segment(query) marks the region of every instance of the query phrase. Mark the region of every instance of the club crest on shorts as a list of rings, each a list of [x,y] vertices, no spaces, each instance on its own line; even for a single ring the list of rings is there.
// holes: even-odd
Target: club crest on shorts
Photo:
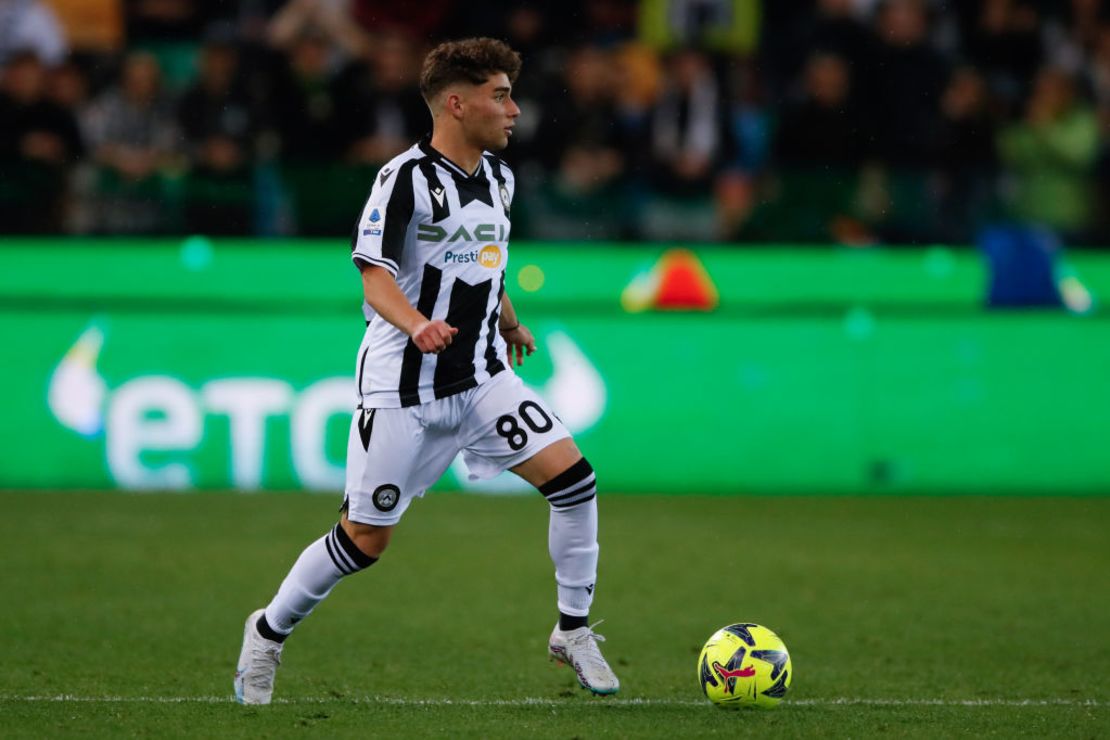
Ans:
[[[399,502],[400,496],[400,490],[396,485],[390,484],[383,484],[375,489],[372,495],[372,501],[376,508],[384,512],[392,511],[396,507]]]

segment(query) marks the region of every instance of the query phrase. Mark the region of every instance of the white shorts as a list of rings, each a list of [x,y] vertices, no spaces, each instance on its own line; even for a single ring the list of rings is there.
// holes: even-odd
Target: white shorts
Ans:
[[[352,421],[348,445],[345,492],[348,518],[354,522],[381,526],[397,524],[414,497],[422,496],[442,475],[461,450],[472,478],[486,479],[527,460],[552,443],[571,436],[541,398],[510,371],[503,371],[479,386],[451,396],[408,408],[384,408],[357,410]]]

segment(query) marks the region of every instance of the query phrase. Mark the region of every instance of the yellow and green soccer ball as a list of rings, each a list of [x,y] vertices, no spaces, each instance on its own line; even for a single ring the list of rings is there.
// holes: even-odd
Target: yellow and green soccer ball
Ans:
[[[757,624],[739,623],[722,628],[713,634],[705,644],[698,659],[698,671],[700,684],[706,696],[715,704],[722,707],[739,707],[750,706],[768,708],[776,707],[788,691],[792,678],[791,660],[785,644],[773,631]]]

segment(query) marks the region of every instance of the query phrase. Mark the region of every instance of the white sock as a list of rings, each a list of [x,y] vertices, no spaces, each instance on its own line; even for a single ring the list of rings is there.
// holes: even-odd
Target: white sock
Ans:
[[[598,519],[596,498],[592,497],[586,501],[567,508],[551,508],[549,524],[549,552],[555,565],[559,612],[571,616],[587,617],[593,598],[599,551],[597,540]]]
[[[353,574],[374,563],[377,559],[366,555],[358,549],[338,523],[331,531],[308,546],[301,554],[282,583],[277,593],[265,610],[265,622],[276,632],[283,635],[289,634],[297,623],[309,614],[317,604],[327,597],[332,589],[344,576]]]

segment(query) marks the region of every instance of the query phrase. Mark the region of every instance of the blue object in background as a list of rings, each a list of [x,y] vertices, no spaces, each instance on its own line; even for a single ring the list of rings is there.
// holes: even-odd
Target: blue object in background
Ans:
[[[980,234],[978,244],[987,259],[990,277],[987,305],[993,307],[1062,307],[1063,303],[1056,282],[1056,263],[1062,252],[1060,239],[1051,231],[1046,228],[1018,226],[995,226],[984,229]]]

